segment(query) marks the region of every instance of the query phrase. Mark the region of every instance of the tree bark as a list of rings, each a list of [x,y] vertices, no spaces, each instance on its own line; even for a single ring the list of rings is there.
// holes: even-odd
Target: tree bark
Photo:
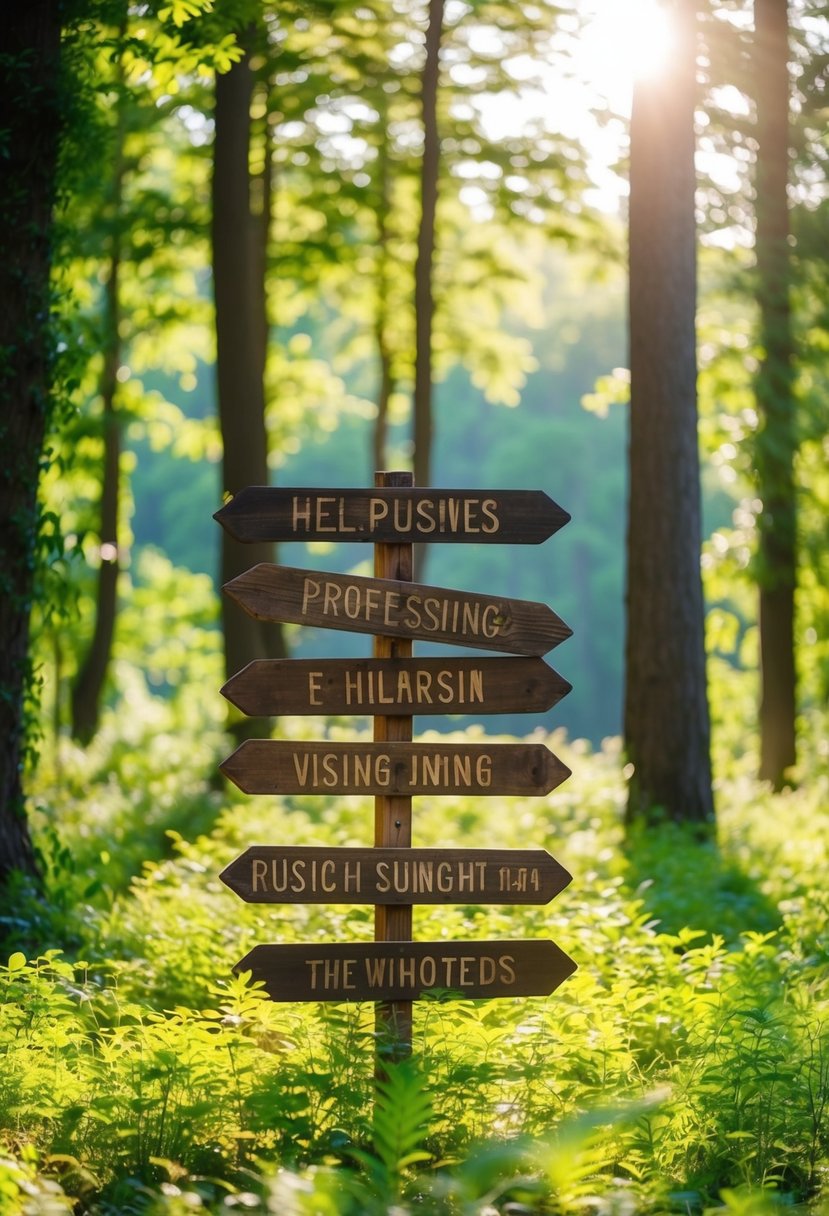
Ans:
[[[387,462],[388,424],[390,399],[394,388],[392,372],[391,355],[386,342],[385,324],[382,313],[378,313],[375,336],[377,345],[379,370],[379,377],[377,401],[377,414],[373,431],[373,442],[372,447],[375,469],[385,470]]]
[[[379,369],[377,400],[377,413],[373,430],[373,469],[380,472],[388,467],[386,458],[390,399],[394,388],[391,352],[388,339],[389,309],[388,293],[389,281],[389,153],[387,123],[387,108],[384,100],[382,106],[380,144],[378,150],[377,257],[377,308],[374,327]]]
[[[423,487],[431,486],[431,455],[433,432],[432,389],[432,335],[434,308],[433,283],[433,269],[440,147],[437,120],[437,101],[439,81],[439,64],[444,6],[444,0],[429,0],[429,16],[426,37],[426,55],[421,81],[421,99],[424,140],[420,179],[421,212],[415,268],[415,373],[414,396],[414,484]],[[422,545],[416,552],[416,562],[422,571]]]
[[[116,160],[113,187],[112,242],[109,271],[105,294],[103,367],[101,377],[103,460],[100,518],[100,563],[97,575],[95,620],[92,639],[73,686],[71,701],[73,738],[85,743],[94,737],[99,725],[102,695],[111,657],[117,611],[117,590],[120,568],[118,545],[120,506],[120,459],[121,447],[120,424],[116,409],[117,375],[122,350],[120,334],[121,312],[120,293],[122,200],[124,172],[123,151],[124,126],[123,101],[119,99],[116,140]]]
[[[797,437],[791,316],[788,185],[789,136],[788,17],[786,0],[755,0],[754,73],[758,147],[756,165],[756,259],[762,357],[755,384],[759,421],[756,449],[758,495],[763,505],[759,520],[759,613],[761,684],[760,719],[760,776],[779,790],[786,782],[788,769],[795,764],[796,678],[794,640],[796,569],[796,512],[794,466]]]
[[[5,133],[0,154],[3,182],[0,192],[0,444],[6,457],[0,464],[0,767],[0,883],[15,869],[35,872],[35,862],[25,814],[21,775],[25,737],[24,703],[28,681],[29,618],[34,589],[38,527],[37,488],[49,407],[52,352],[49,328],[52,213],[61,117],[58,94],[60,58],[60,7],[56,0],[33,0],[23,5],[4,5],[0,11],[0,128]]]
[[[662,816],[707,827],[713,820],[704,640],[704,610],[700,571],[701,519],[697,430],[695,330],[696,274],[694,132],[695,82],[695,6],[692,0],[681,0],[672,7],[678,26],[678,48],[668,73],[635,83],[630,140],[630,272],[629,305],[631,385],[627,559],[626,681],[624,715],[625,747],[633,770],[629,786],[628,820],[655,821]]]
[[[249,157],[251,100],[253,80],[248,54],[216,80],[212,231],[214,292],[216,317],[218,409],[223,443],[222,490],[232,494],[248,485],[268,485],[268,447],[265,417],[264,370],[267,324],[265,316],[264,263],[261,253],[261,216],[254,216],[251,209]],[[223,596],[222,609],[226,674],[228,678],[254,659],[285,656],[281,628],[245,616],[236,605]],[[274,560],[274,547],[268,543],[241,544],[222,532],[220,582],[225,583],[253,565]],[[239,733],[257,729],[254,722],[239,727]]]

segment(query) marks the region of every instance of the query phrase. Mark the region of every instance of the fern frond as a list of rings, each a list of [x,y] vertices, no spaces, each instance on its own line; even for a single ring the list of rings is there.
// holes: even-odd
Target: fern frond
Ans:
[[[432,1100],[426,1086],[426,1078],[410,1060],[387,1067],[385,1077],[377,1082],[373,1127],[374,1152],[391,1177],[399,1175],[412,1163],[429,1159],[430,1154],[421,1150],[422,1143],[429,1133],[433,1114]]]

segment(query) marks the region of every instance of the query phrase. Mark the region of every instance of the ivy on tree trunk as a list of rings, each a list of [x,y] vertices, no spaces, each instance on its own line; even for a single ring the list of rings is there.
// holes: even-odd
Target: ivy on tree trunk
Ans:
[[[14,869],[36,870],[25,813],[21,775],[25,736],[24,707],[28,681],[29,618],[34,589],[38,527],[37,488],[49,407],[52,348],[49,325],[52,215],[60,128],[59,84],[61,8],[56,0],[31,0],[24,4],[9,4],[0,8],[0,130],[4,131],[0,152],[0,440],[5,457],[0,464],[0,760],[0,882]]]
[[[113,180],[111,245],[108,276],[104,298],[103,366],[100,383],[103,453],[99,533],[100,543],[100,562],[97,575],[95,617],[92,639],[73,685],[71,699],[73,738],[87,743],[98,730],[103,692],[111,657],[117,612],[117,593],[120,568],[118,545],[120,506],[120,466],[121,444],[120,420],[116,409],[117,375],[122,355],[120,281],[122,258],[123,191],[125,170],[123,149],[124,141],[124,103],[122,95],[119,99],[116,126],[115,169]],[[119,88],[123,90],[123,71],[119,64]],[[124,26],[118,33],[124,38]]]

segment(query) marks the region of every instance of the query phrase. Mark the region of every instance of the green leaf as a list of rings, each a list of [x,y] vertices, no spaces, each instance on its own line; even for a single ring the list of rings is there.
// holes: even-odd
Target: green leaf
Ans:
[[[213,9],[213,0],[172,0],[172,2],[159,10],[159,17],[162,22],[171,19],[176,27],[181,27],[189,20]]]

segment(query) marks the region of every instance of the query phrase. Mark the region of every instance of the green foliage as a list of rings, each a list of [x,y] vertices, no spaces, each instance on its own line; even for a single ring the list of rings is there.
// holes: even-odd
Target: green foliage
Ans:
[[[29,1216],[78,1209],[96,1216],[194,1212],[501,1214],[721,1210],[751,1216],[820,1197],[829,1171],[829,901],[823,888],[829,833],[824,712],[829,626],[826,568],[825,285],[819,257],[798,281],[798,310],[811,355],[802,365],[800,657],[805,701],[800,789],[775,796],[753,782],[756,631],[750,579],[758,508],[751,489],[753,323],[745,308],[742,255],[707,254],[700,325],[711,670],[719,808],[718,841],[701,844],[674,827],[624,840],[625,779],[618,743],[550,742],[576,776],[547,800],[423,799],[417,804],[416,843],[440,849],[463,840],[503,847],[548,846],[576,875],[551,908],[416,908],[416,938],[556,937],[580,969],[550,1000],[418,1002],[412,1059],[373,1079],[376,1032],[371,1006],[275,1006],[231,969],[256,941],[370,940],[371,909],[242,905],[217,879],[222,866],[253,840],[325,845],[368,842],[372,809],[360,798],[249,799],[214,780],[223,750],[220,640],[211,579],[218,443],[211,402],[207,286],[207,84],[239,54],[228,28],[248,20],[250,5],[177,0],[132,8],[118,37],[119,8],[67,37],[88,119],[65,210],[64,279],[74,279],[75,309],[66,323],[65,406],[43,487],[42,569],[34,658],[44,693],[42,761],[32,770],[33,818],[49,899],[22,881],[4,890],[0,924],[13,952],[0,974],[0,1211]],[[586,234],[574,211],[584,183],[567,143],[545,132],[500,143],[489,137],[477,102],[512,87],[506,56],[475,40],[476,21],[503,34],[513,55],[550,55],[551,12],[488,2],[454,7],[447,40],[436,358],[440,376],[436,483],[547,487],[575,517],[549,555],[446,546],[429,560],[431,581],[550,602],[577,630],[560,662],[579,690],[556,714],[578,736],[616,733],[621,660],[624,399],[622,357],[622,277],[551,261],[533,236]],[[267,17],[276,58],[260,57],[252,164],[261,177],[272,158],[279,174],[269,290],[280,339],[269,357],[271,459],[282,480],[333,485],[366,481],[378,323],[393,359],[392,446],[406,462],[406,385],[411,376],[410,268],[415,224],[417,10],[376,8],[370,3],[282,6]],[[89,636],[100,452],[101,302],[116,239],[123,249],[123,353],[117,407],[132,451],[123,459],[125,560],[135,533],[145,543],[125,561],[114,669],[99,737],[83,752],[65,739],[65,689]],[[352,722],[283,721],[285,738],[350,737]],[[367,554],[315,550],[295,563],[364,563]],[[123,207],[111,191],[117,124],[122,123]],[[800,217],[810,248],[821,249],[822,213]]]
[[[334,367],[387,355],[398,405],[404,408],[412,380],[414,351],[413,276],[419,209],[417,186],[420,131],[418,80],[426,7],[420,3],[400,10],[371,5],[317,6],[305,20],[292,22],[284,12],[278,60],[261,62],[260,119],[265,110],[273,130],[257,142],[253,160],[266,164],[270,154],[281,185],[275,201],[272,260],[281,282],[271,291],[275,319],[289,341],[293,331],[333,327]],[[556,55],[560,8],[544,3],[516,14],[509,5],[488,1],[446,9],[441,59],[443,68],[438,100],[442,139],[434,284],[436,311],[433,350],[438,379],[463,365],[488,400],[514,406],[535,360],[526,339],[503,327],[503,312],[509,308],[531,324],[537,309],[538,281],[519,235],[531,233],[571,241],[597,229],[581,192],[586,180],[579,144],[542,122],[495,136],[486,117],[501,98],[511,99],[537,85],[547,62]],[[272,369],[267,374],[281,412],[296,401]],[[364,389],[367,405],[374,410],[377,391],[372,383]]]
[[[385,1081],[373,1082],[374,1024],[371,1005],[274,1005],[232,973],[233,964],[257,941],[370,940],[370,908],[244,905],[218,881],[219,870],[251,840],[328,845],[366,841],[371,808],[359,797],[265,799],[212,790],[206,777],[221,751],[221,735],[193,697],[152,698],[143,690],[125,738],[113,717],[87,755],[62,743],[60,787],[43,767],[38,840],[49,856],[50,911],[18,888],[3,914],[23,942],[63,940],[65,950],[16,951],[0,974],[0,1135],[14,1178],[34,1176],[33,1186],[95,1196],[95,1212],[229,1210],[299,1212],[578,1212],[586,1203],[602,1211],[744,1203],[816,1195],[829,1159],[829,908],[821,878],[827,864],[829,787],[821,758],[806,751],[811,780],[777,797],[737,769],[719,783],[719,841],[700,844],[674,826],[624,843],[624,781],[617,743],[596,754],[557,735],[550,743],[577,775],[548,799],[499,800],[442,797],[418,800],[417,844],[438,848],[465,839],[500,847],[547,846],[575,874],[573,885],[548,908],[421,907],[414,910],[416,939],[554,936],[580,968],[550,999],[417,1002],[412,1062],[387,1065]],[[280,724],[287,738],[318,737],[321,724],[298,719]],[[331,720],[329,738],[347,737],[348,724]],[[164,817],[179,830],[162,836]]]
[[[511,315],[507,326],[533,348],[539,366],[528,374],[516,409],[489,406],[465,372],[455,368],[436,389],[436,438],[433,467],[436,486],[544,488],[573,515],[572,522],[545,545],[514,549],[504,546],[430,546],[426,572],[427,582],[477,591],[501,591],[521,598],[549,602],[574,629],[574,637],[549,659],[566,678],[578,673],[573,692],[543,720],[549,730],[564,722],[570,734],[598,742],[620,730],[625,477],[624,470],[626,412],[615,408],[603,419],[579,406],[603,367],[618,365],[623,356],[624,338],[621,314],[625,285],[618,268],[611,268],[599,279],[592,275],[589,257],[575,265],[560,254],[546,255],[539,264],[544,294],[532,328]],[[318,408],[319,430],[299,437],[282,452],[276,478],[281,485],[370,485],[369,424],[364,411],[353,410],[336,425],[322,424],[325,411]],[[367,558],[364,546],[335,545],[283,550],[282,560],[323,569],[354,570]],[[291,642],[294,655],[365,653],[365,642],[341,633],[298,630]],[[327,326],[309,333],[307,344],[317,362],[336,358]],[[283,365],[291,402],[301,398],[297,357]],[[399,422],[392,429],[391,445],[405,468],[407,431]],[[520,715],[489,720],[488,729],[518,732],[525,729]],[[346,379],[358,392],[371,390],[366,369],[357,366]],[[439,721],[440,730],[463,723]],[[526,259],[536,256],[529,244]]]
[[[5,1152],[0,1156],[0,1210],[7,1216],[58,1216],[62,1213],[72,1213],[75,1209],[75,1200],[65,1193],[57,1179],[42,1172],[45,1166],[35,1149],[30,1145],[24,1145],[19,1153]]]

